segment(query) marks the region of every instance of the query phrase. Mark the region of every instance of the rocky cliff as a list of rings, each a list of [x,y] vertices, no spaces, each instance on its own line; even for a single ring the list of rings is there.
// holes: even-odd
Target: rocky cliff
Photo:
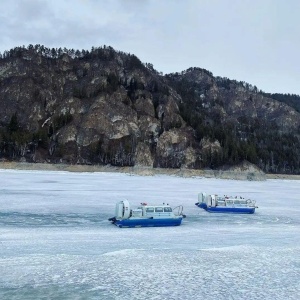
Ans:
[[[0,154],[2,158],[32,162],[46,162],[78,164],[97,164],[121,166],[141,166],[171,168],[187,168],[218,167],[231,157],[228,153],[236,150],[238,154],[231,164],[235,164],[247,158],[242,155],[240,140],[249,141],[258,127],[261,135],[261,124],[275,126],[283,135],[287,133],[292,134],[295,143],[299,142],[298,137],[300,121],[299,114],[295,109],[283,103],[267,97],[245,84],[214,77],[207,71],[200,69],[190,69],[179,74],[171,74],[164,76],[155,70],[150,63],[143,64],[136,56],[117,51],[110,47],[94,48],[90,51],[77,51],[65,49],[50,49],[39,45],[26,47],[19,47],[4,53],[0,60]],[[250,161],[266,170],[266,165],[272,163],[271,159],[257,153],[256,145],[251,151],[252,144],[244,149]],[[224,134],[231,137],[231,131],[235,131],[234,140],[235,146],[225,144]],[[221,124],[227,129],[220,136],[211,129]],[[299,171],[299,156],[294,164],[293,173]],[[287,171],[292,172],[290,166],[286,165]]]

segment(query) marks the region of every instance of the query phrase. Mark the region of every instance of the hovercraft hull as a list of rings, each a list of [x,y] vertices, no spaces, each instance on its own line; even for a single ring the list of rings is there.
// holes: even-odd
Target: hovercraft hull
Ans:
[[[181,225],[182,219],[183,218],[159,218],[155,219],[147,218],[139,219],[129,219],[117,220],[117,219],[112,223],[121,228],[125,228],[144,227],[158,227],[173,226],[177,226]]]
[[[224,213],[243,214],[253,214],[255,211],[255,207],[228,207],[220,206],[212,207],[208,206],[204,203],[195,203],[198,207],[203,209],[211,213]]]

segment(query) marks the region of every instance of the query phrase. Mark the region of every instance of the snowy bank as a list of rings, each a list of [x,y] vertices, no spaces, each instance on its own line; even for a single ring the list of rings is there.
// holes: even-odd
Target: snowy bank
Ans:
[[[215,178],[239,180],[259,181],[263,181],[267,179],[289,179],[300,180],[300,175],[273,174],[266,174],[258,168],[249,163],[243,163],[239,166],[224,168],[219,170],[205,169],[169,169],[165,168],[137,167],[118,167],[107,165],[108,166],[94,165],[79,165],[57,164],[37,163],[15,162],[10,162],[6,161],[4,162],[0,162],[0,169],[30,170],[66,171],[73,172],[113,172],[126,173],[144,176],[162,175],[166,175],[182,177],[196,177]]]

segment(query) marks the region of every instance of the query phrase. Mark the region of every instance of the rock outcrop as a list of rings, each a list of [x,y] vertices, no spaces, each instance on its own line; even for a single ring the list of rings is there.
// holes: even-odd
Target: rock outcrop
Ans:
[[[117,51],[110,47],[93,48],[91,52],[56,49],[49,49],[39,45],[26,48],[17,48],[5,53],[0,60],[0,157],[30,162],[113,165],[121,167],[126,166],[196,169],[208,167],[217,168],[232,158],[231,165],[235,165],[246,157],[251,161],[258,161],[266,170],[269,166],[276,167],[275,154],[272,159],[264,157],[265,153],[249,143],[255,138],[255,121],[248,120],[262,120],[267,124],[279,126],[281,131],[292,133],[296,140],[300,123],[300,114],[290,106],[266,96],[254,89],[233,81],[213,77],[210,72],[200,69],[191,69],[180,74],[163,76],[153,68],[152,64],[143,64],[136,56]],[[225,142],[224,136],[231,134],[228,128],[234,132],[234,142]],[[296,170],[297,160],[292,167],[289,161],[283,165],[286,170]],[[221,128],[220,124],[226,124],[229,120],[232,127]],[[264,150],[264,142],[257,144]],[[214,131],[216,126],[220,127],[218,132]],[[242,151],[248,152],[242,156]]]
[[[262,181],[266,180],[266,174],[260,169],[256,166],[246,161],[243,161],[243,162],[235,166],[229,167],[223,167],[222,169],[214,171],[215,177],[225,179],[245,180],[254,181]]]

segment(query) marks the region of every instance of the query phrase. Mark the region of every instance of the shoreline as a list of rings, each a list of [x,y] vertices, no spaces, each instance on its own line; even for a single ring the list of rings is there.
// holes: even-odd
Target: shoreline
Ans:
[[[194,177],[217,178],[227,179],[246,180],[256,180],[277,179],[300,180],[300,175],[278,174],[265,174],[264,179],[259,176],[255,179],[255,174],[247,172],[223,172],[212,170],[178,169],[156,168],[140,166],[128,167],[117,167],[108,165],[104,166],[98,165],[79,165],[57,164],[39,163],[17,162],[10,162],[6,161],[4,162],[0,162],[0,169],[25,170],[57,171],[80,172],[113,172],[134,174],[143,176],[164,175],[183,177]]]
[[[266,174],[266,179],[279,179],[296,180],[300,180],[300,175],[288,174]]]

